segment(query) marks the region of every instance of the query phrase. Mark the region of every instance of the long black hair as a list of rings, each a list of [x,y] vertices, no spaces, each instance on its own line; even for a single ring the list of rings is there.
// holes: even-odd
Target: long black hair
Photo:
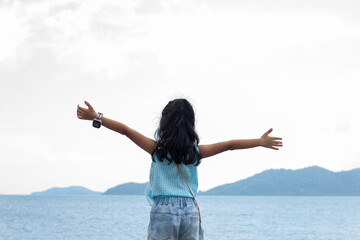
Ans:
[[[173,161],[178,164],[182,163],[187,165],[191,164],[200,165],[200,155],[197,149],[197,145],[199,144],[199,138],[195,130],[195,115],[192,105],[185,99],[175,99],[168,103],[163,110],[159,126],[155,133],[155,139],[157,142],[156,147],[152,155],[152,160],[155,161],[154,156],[156,155],[159,161],[168,160],[169,164]]]

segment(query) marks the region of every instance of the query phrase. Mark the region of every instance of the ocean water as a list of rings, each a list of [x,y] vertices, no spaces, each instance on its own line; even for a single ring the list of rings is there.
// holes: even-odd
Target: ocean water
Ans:
[[[360,197],[276,197],[214,196],[198,196],[205,232],[205,239],[212,240],[230,239],[279,240],[360,240]],[[4,196],[0,196],[0,240],[98,240],[109,240],[146,239],[150,208],[144,196]]]

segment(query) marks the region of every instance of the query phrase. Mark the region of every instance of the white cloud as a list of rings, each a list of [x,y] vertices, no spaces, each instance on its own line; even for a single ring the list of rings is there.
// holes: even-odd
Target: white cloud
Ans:
[[[337,124],[335,128],[335,131],[344,132],[349,131],[350,129],[350,125],[347,119],[343,117],[343,118],[340,119]]]
[[[274,127],[274,135],[284,136],[284,149],[279,152],[259,149],[226,154],[205,161],[201,167],[201,189],[232,181],[266,169],[279,167],[296,168],[317,164],[335,170],[358,167],[357,139],[360,117],[357,110],[359,99],[357,84],[360,77],[359,20],[353,9],[344,5],[324,10],[320,7],[306,8],[294,3],[279,1],[272,3],[210,3],[199,1],[70,1],[16,1],[12,4],[2,5],[0,19],[0,32],[10,32],[0,42],[0,78],[3,84],[0,89],[0,104],[11,120],[10,125],[0,124],[0,132],[14,135],[0,139],[7,150],[1,148],[0,177],[5,178],[16,173],[23,174],[22,182],[6,182],[18,193],[54,185],[76,183],[103,190],[112,185],[128,181],[143,181],[147,179],[149,158],[128,140],[106,130],[92,131],[91,124],[76,120],[75,105],[87,99],[100,111],[133,127],[151,138],[162,107],[171,98],[184,95],[193,100],[197,112],[199,133],[203,144],[233,138],[248,138],[257,137],[270,127]],[[102,181],[94,183],[92,175],[101,175]],[[216,170],[222,172],[217,179],[211,178]],[[101,145],[94,145],[94,139],[102,138]],[[67,173],[66,179],[59,173]],[[341,143],[332,140],[341,139]]]
[[[17,16],[16,12],[12,9],[0,8],[0,36],[1,34],[0,43],[0,62],[5,61],[10,61],[14,62],[16,59],[16,55],[19,54],[18,47],[22,44],[24,40],[28,35],[28,28]]]

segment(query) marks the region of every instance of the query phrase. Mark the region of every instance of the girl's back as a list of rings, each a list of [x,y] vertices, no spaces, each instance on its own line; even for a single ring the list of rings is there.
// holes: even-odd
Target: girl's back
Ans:
[[[261,146],[277,150],[282,146],[281,138],[267,136],[272,130],[271,128],[258,139],[233,140],[206,145],[199,145],[199,138],[195,130],[195,116],[194,111],[190,103],[185,99],[175,99],[167,104],[163,110],[159,126],[155,134],[155,140],[146,137],[122,123],[110,119],[105,117],[100,113],[97,114],[91,105],[85,101],[88,108],[83,108],[78,105],[77,113],[78,119],[93,120],[93,126],[98,127],[102,125],[127,137],[152,156],[152,163],[150,173],[150,185],[147,190],[147,195],[153,204],[150,214],[150,221],[148,229],[148,239],[184,239],[188,240],[195,239],[203,239],[203,232],[201,229],[201,220],[200,211],[195,199],[198,186],[197,168],[202,159],[215,155],[228,150],[243,149]]]

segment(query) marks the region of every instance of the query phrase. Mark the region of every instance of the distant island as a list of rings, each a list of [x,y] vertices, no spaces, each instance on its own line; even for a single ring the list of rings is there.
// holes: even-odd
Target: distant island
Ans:
[[[69,187],[62,188],[56,187],[52,188],[45,191],[39,192],[35,192],[31,193],[31,195],[36,196],[51,196],[78,195],[99,195],[103,193],[99,192],[96,192],[88,189],[84,187],[78,186],[71,186]]]
[[[129,183],[121,184],[109,189],[102,194],[106,195],[144,195],[145,189],[148,183],[135,183],[131,182]]]
[[[203,192],[199,191],[198,195],[232,195],[255,196],[360,196],[360,168],[347,171],[335,172],[316,166],[296,170],[282,169],[270,169],[254,175],[248,178],[232,183],[219,186]],[[109,189],[103,193],[92,191],[86,188],[78,186],[74,186],[65,188],[54,188],[41,192],[35,192],[30,195],[122,195],[143,195],[146,187],[148,183],[135,183],[131,182],[118,185]]]
[[[204,192],[199,192],[199,195],[236,195],[259,196],[338,196],[342,195],[349,196],[360,196],[360,168],[348,171],[334,172],[315,166],[311,167],[295,170],[275,169],[267,170],[253,176],[237,182],[216,187]]]

